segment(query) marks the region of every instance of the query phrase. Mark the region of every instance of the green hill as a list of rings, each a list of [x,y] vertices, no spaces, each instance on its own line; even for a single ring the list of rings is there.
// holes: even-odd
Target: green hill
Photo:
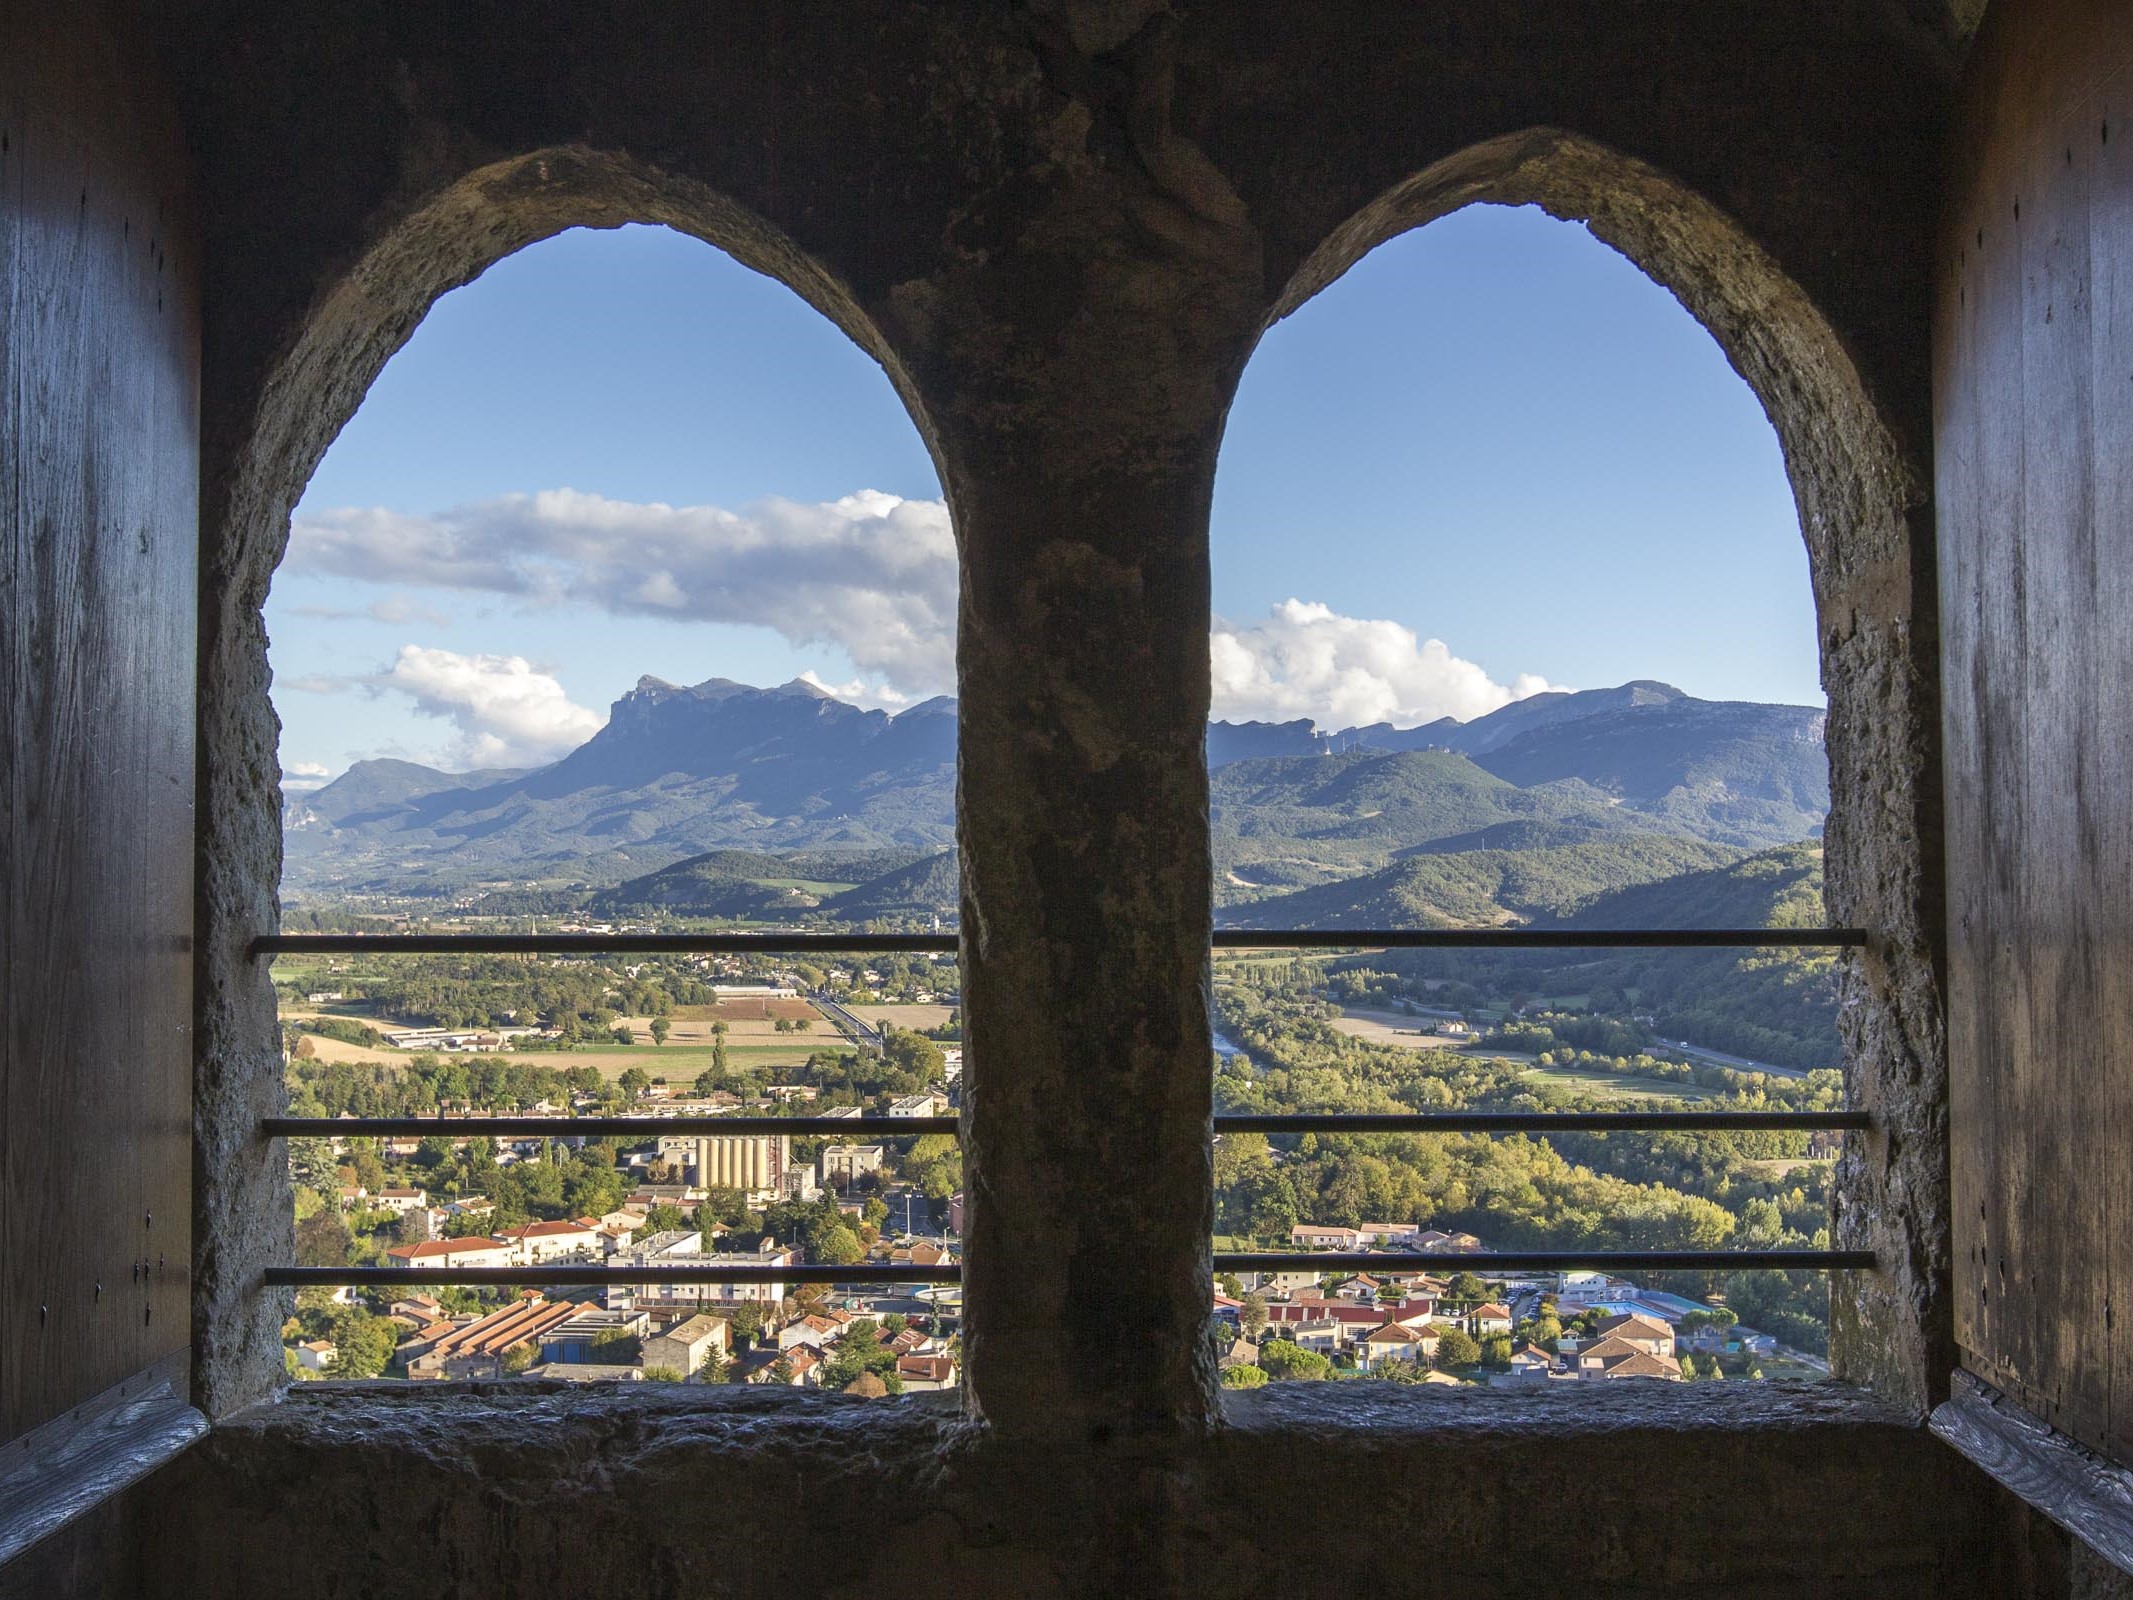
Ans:
[[[1415,854],[1570,845],[1639,833],[1688,831],[1625,811],[1608,795],[1581,782],[1553,782],[1525,789],[1489,773],[1464,755],[1441,750],[1397,752],[1360,748],[1338,754],[1238,761],[1211,774],[1211,836],[1220,903],[1247,900],[1261,893],[1350,879]]]
[[[1567,916],[1631,886],[1719,867],[1737,857],[1736,850],[1695,840],[1650,834],[1633,835],[1536,849],[1468,851],[1414,856],[1378,872],[1232,908],[1222,918],[1227,925],[1246,927],[1493,927]]]
[[[1776,1065],[1800,1068],[1836,1068],[1842,1060],[1836,1025],[1839,957],[1833,950],[1749,949],[1498,951],[1413,951],[1372,954],[1366,964],[1409,978],[1465,986],[1478,996],[1581,996],[1602,1012],[1647,1017],[1651,1034]],[[1537,917],[1532,926],[1580,928],[1805,927],[1824,925],[1821,845],[1802,842],[1605,891],[1560,915]]]
[[[959,889],[955,852],[898,849],[818,849],[774,853],[727,850],[705,852],[625,882],[592,898],[592,909],[604,916],[657,914],[728,920],[862,920],[899,914],[952,916],[957,908]]]
[[[1643,927],[1669,929],[1704,927],[1812,927],[1826,924],[1822,874],[1823,851],[1819,842],[1803,842],[1757,853],[1714,867],[1628,887],[1604,896],[1562,919],[1559,925],[1573,927]]]
[[[774,920],[815,909],[827,898],[851,887],[852,878],[825,880],[804,876],[797,862],[781,855],[717,849],[625,882],[595,898],[594,906],[601,914],[611,916],[658,911],[687,916],[745,920]],[[832,864],[815,851],[811,865],[818,871]]]
[[[945,851],[926,857],[860,885],[828,902],[824,909],[852,921],[901,914],[955,916],[959,906],[959,865],[955,851]]]

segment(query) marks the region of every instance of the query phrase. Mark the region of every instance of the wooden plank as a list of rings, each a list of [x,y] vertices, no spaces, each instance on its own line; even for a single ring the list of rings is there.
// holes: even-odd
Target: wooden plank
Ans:
[[[184,1400],[186,1353],[180,1352],[0,1448],[0,1566],[174,1458],[207,1431],[206,1418]]]
[[[2133,804],[2133,733],[2126,710],[2127,673],[2133,662],[2133,68],[2112,75],[2068,132],[2069,147],[2090,166],[2091,383],[2098,400],[2091,443],[2096,537],[2092,577],[2096,614],[2093,702],[2099,740],[2087,772],[2096,795],[2113,798],[2092,816],[2098,860],[2091,936],[2097,964],[2098,1071],[2106,1081],[2100,1144],[2107,1155],[2096,1170],[2095,1192],[2103,1234],[2105,1314],[2099,1347],[2106,1366],[2107,1413],[2100,1435],[2101,1448],[2118,1460],[2133,1462],[2133,1340],[2126,1321],[2126,1292],[2133,1279],[2133,1071],[2133,873]]]
[[[2026,1174],[2005,1201],[2023,1217],[2022,1235],[2007,1251],[2007,1307],[2024,1332],[2026,1401],[2046,1421],[2096,1440],[2108,1408],[2105,1363],[2095,1357],[2104,1332],[2104,1231],[2094,1177],[2111,1163],[2102,1143],[2108,1076],[2100,1067],[2094,932],[2098,855],[2094,815],[2124,799],[2101,794],[2085,769],[2102,736],[2095,697],[2099,621],[2095,605],[2088,164],[2071,159],[2069,123],[2079,105],[2037,122],[2008,206],[2020,260],[2023,474],[2020,543],[2022,625],[2018,655],[2003,666],[2021,681],[2020,722],[2025,744],[2021,833],[1995,836],[2015,884],[2022,1004],[2001,1134],[2027,1144]]]
[[[1936,304],[1936,484],[1941,537],[1951,1143],[1958,1343],[1965,1366],[2079,1442],[2133,1460],[2127,1359],[2114,1293],[2129,1269],[2133,1173],[2124,1157],[2133,1114],[2133,722],[2125,712],[2133,649],[2133,150],[2101,133],[2133,70],[2133,14],[2089,0],[2020,0],[1997,15],[1975,60],[1962,118]]]
[[[5,419],[19,408],[16,398],[13,297],[21,229],[23,187],[14,131],[24,119],[18,76],[0,67],[0,752],[18,749],[23,737],[19,724],[17,683],[20,648],[12,619],[20,614],[16,578],[16,507],[19,502],[19,448]],[[12,1058],[11,1035],[4,1021],[17,1010],[12,964],[0,951],[0,1200],[13,1193],[7,1152],[13,1141],[7,1108]],[[15,810],[12,760],[0,759],[0,919],[9,919],[13,902]],[[6,1285],[0,1282],[0,1395],[11,1394],[16,1355],[16,1319]],[[0,1440],[10,1434],[4,1408],[0,1408]],[[0,26],[12,24],[13,16],[0,13]],[[0,936],[9,924],[0,920]]]
[[[1984,471],[1987,447],[1978,382],[1986,274],[1974,217],[1962,217],[1941,245],[1941,282],[1935,328],[1935,443],[1940,555],[1938,566],[1943,677],[1943,781],[1948,857],[1948,1032],[1950,1063],[1951,1204],[1959,1226],[1954,1266],[1956,1339],[1960,1348],[1978,1353],[1991,1348],[1991,1307],[1986,1265],[1990,1257],[1990,1216],[1997,1164],[1991,1144],[1979,1135],[1993,1115],[1983,1056],[1988,1035],[1977,1001],[1985,986],[1979,967],[1989,956],[1987,897],[1975,853],[1985,784],[1977,651],[1984,627]]]
[[[1934,1409],[1929,1424],[1933,1432],[2017,1497],[2083,1541],[2120,1569],[2133,1574],[2133,1473],[2089,1451],[1967,1373],[1957,1373],[1950,1399]]]
[[[0,1440],[11,1439],[187,1346],[190,1189],[190,966],[198,396],[197,270],[178,131],[151,82],[84,8],[16,8],[0,63],[10,218],[0,362],[6,416],[0,542],[7,568],[5,951],[4,1158],[0,1158]]]
[[[2016,844],[2025,834],[2027,606],[2021,557],[2026,496],[2020,266],[2009,194],[2015,175],[1996,161],[1976,181],[1979,200],[1962,217],[1957,247],[1970,264],[1957,293],[1965,342],[1957,352],[1953,383],[1969,391],[1975,434],[1966,500],[1946,489],[1948,526],[1963,542],[1943,558],[1964,584],[1964,602],[1949,619],[1943,670],[1947,686],[1948,872],[1957,913],[1951,925],[1950,1018],[1951,1081],[1966,1110],[1954,1130],[1957,1171],[1980,1179],[1975,1230],[1957,1244],[1970,1275],[1959,1281],[1970,1343],[1996,1380],[2009,1386],[2034,1367],[2024,1327],[2006,1285],[2008,1256],[2020,1256],[2029,1233],[2024,1196],[2031,1153],[2023,1139],[1999,1137],[2002,1130],[2021,1128],[2023,1107],[2009,1046],[2026,1031],[2027,988],[2017,964],[2022,868]]]

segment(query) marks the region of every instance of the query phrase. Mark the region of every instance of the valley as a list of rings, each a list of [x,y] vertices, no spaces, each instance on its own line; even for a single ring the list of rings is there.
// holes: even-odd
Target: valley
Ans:
[[[459,773],[370,761],[289,806],[285,926],[352,931],[947,931],[960,913],[953,821],[955,704],[936,700],[893,717],[840,703],[805,684],[761,691],[716,680],[688,689],[647,679],[616,705],[607,726],[564,760],[533,771]],[[1657,683],[1535,697],[1469,723],[1322,732],[1302,724],[1212,724],[1208,736],[1214,918],[1233,929],[1809,927],[1823,922],[1819,831],[1828,793],[1820,711],[1699,701]],[[1843,1103],[1835,957],[1817,950],[1354,951],[1224,953],[1212,966],[1218,1110],[1277,1113],[1459,1109],[1833,1108]],[[764,1114],[845,1107],[881,1112],[915,1089],[956,1102],[948,1080],[882,1061],[960,1049],[960,979],[953,956],[813,962],[759,958],[297,958],[276,962],[294,1102],[314,1112],[713,1104]],[[1758,1132],[1750,1135],[1226,1136],[1216,1142],[1217,1233],[1245,1248],[1291,1248],[1297,1229],[1350,1228],[1392,1216],[1503,1248],[1697,1249],[1826,1241],[1833,1138]],[[1813,1353],[1826,1343],[1826,1284],[1817,1274],[1675,1273],[1645,1287],[1724,1303],[1790,1348]],[[553,1209],[530,1188],[513,1203],[535,1221]],[[947,1205],[940,1169],[926,1168],[932,1205]],[[425,1041],[460,1029],[445,1054]]]

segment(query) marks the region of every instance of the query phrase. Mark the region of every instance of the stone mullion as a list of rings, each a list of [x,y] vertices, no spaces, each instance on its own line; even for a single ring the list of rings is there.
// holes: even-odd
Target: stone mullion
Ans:
[[[970,1404],[1003,1432],[1094,1440],[1204,1424],[1213,1394],[1204,1337],[1209,1300],[1211,1046],[1203,983],[1211,917],[1204,738],[1208,699],[1206,510],[1210,475],[1197,460],[1188,471],[1074,473],[1070,448],[1036,453],[1068,469],[1036,474],[1000,455],[997,475],[978,466],[954,495],[964,564],[959,643],[961,718],[958,829],[962,848],[967,1179],[966,1351]]]

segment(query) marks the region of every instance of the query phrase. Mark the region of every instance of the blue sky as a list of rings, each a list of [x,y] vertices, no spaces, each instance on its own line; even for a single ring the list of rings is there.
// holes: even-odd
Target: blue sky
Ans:
[[[804,301],[698,242],[657,228],[568,233],[509,258],[440,302],[380,378],[309,484],[267,611],[286,770],[302,784],[379,753],[455,766],[547,760],[587,736],[639,675],[779,682],[801,674],[891,708],[952,686],[953,548],[931,461],[881,371]],[[1702,696],[1820,703],[1806,565],[1773,431],[1711,340],[1662,289],[1579,228],[1527,211],[1475,207],[1385,245],[1263,339],[1230,416],[1213,517],[1217,715],[1313,716],[1326,725],[1475,714],[1532,689],[1661,677]]]

